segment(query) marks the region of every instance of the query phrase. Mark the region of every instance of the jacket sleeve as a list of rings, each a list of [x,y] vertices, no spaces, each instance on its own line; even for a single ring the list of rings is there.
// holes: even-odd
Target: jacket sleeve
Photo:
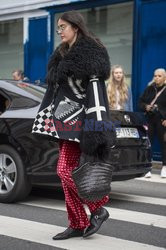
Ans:
[[[138,106],[139,104],[139,107],[142,111],[146,111],[146,105],[148,104],[147,101],[148,89],[145,89],[144,93],[140,96]]]
[[[166,120],[166,89],[165,89],[162,94],[163,94],[162,100],[163,100],[165,101],[161,103],[160,101],[158,104],[158,108],[161,115],[161,118],[164,120]]]
[[[159,111],[162,119],[165,120],[166,120],[166,107],[164,108],[162,107],[161,109],[159,106]]]
[[[109,110],[107,97],[105,83],[98,78],[91,78],[88,85],[87,90],[85,109],[85,114],[86,112],[84,123],[80,145],[81,151],[89,155],[95,155],[101,158],[107,156],[109,152],[109,148],[115,144],[116,135],[115,128],[113,123],[109,117]]]
[[[133,107],[132,94],[131,88],[129,86],[128,91],[128,98],[125,106],[125,110],[128,111],[133,111]]]

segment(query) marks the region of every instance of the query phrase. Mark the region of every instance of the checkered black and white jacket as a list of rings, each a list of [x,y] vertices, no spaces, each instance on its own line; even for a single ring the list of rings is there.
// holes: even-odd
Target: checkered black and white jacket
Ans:
[[[33,126],[32,132],[51,136],[55,138],[80,142],[80,145],[83,152],[92,155],[100,148],[105,148],[114,143],[115,136],[113,132],[102,130],[102,121],[105,122],[109,121],[109,113],[107,97],[105,86],[105,80],[109,77],[110,71],[110,66],[109,57],[105,48],[99,45],[93,39],[81,37],[63,57],[59,46],[51,57],[48,67],[48,73],[47,77],[48,87]]]

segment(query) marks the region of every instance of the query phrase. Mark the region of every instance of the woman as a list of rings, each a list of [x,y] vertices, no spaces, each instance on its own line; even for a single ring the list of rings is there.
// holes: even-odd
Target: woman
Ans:
[[[141,109],[142,110],[146,112],[148,123],[148,132],[151,143],[153,142],[153,138],[155,134],[157,134],[159,141],[161,145],[162,153],[162,158],[163,166],[161,172],[161,177],[166,178],[166,74],[165,69],[159,68],[154,71],[154,74],[153,83],[148,86],[147,87],[142,95],[139,100],[139,105]],[[148,172],[145,177],[151,177],[151,172]]]
[[[125,79],[125,76],[123,68],[119,65],[114,65],[112,68],[111,75],[110,80],[109,78],[107,90],[108,98],[110,109],[117,110],[133,111],[132,98],[131,90],[128,86]]]
[[[33,127],[33,133],[42,133],[59,139],[60,150],[57,168],[57,172],[61,180],[65,196],[66,207],[68,212],[69,226],[64,232],[60,233],[53,237],[54,240],[61,240],[80,236],[87,237],[97,232],[104,221],[108,219],[110,213],[102,206],[110,199],[107,195],[102,200],[95,202],[88,202],[79,198],[75,185],[72,178],[71,173],[77,166],[82,152],[89,155],[97,155],[102,158],[108,153],[108,149],[114,140],[109,135],[109,131],[93,131],[86,129],[91,123],[88,122],[104,121],[108,121],[108,111],[109,111],[104,81],[109,77],[110,65],[109,58],[106,50],[100,41],[90,34],[86,26],[83,18],[81,14],[75,11],[70,11],[63,14],[58,20],[58,26],[57,33],[60,35],[62,42],[52,55],[49,62],[47,78],[48,88]],[[87,205],[91,213],[91,218],[89,220],[84,208],[83,204]],[[53,103],[54,113],[52,117],[50,113],[50,103]],[[42,123],[39,119],[47,121],[44,128]]]

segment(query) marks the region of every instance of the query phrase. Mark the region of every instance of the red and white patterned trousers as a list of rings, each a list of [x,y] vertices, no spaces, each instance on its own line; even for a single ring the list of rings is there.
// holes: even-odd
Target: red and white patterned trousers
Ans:
[[[60,143],[60,150],[58,163],[57,168],[57,173],[61,180],[65,196],[66,207],[68,213],[68,217],[70,224],[69,226],[72,228],[83,229],[90,225],[90,223],[83,204],[86,204],[91,212],[93,212],[97,209],[104,205],[109,200],[108,196],[103,197],[103,199],[99,201],[95,202],[91,202],[85,201],[79,198],[75,184],[73,181],[71,174],[72,170],[76,168],[78,164],[80,157],[81,153],[79,145],[79,143],[72,141],[61,140]]]

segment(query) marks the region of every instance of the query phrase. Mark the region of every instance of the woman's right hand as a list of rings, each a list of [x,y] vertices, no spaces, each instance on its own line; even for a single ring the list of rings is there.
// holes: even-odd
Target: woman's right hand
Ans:
[[[151,110],[152,106],[153,105],[146,105],[145,108],[148,113],[150,110]]]

